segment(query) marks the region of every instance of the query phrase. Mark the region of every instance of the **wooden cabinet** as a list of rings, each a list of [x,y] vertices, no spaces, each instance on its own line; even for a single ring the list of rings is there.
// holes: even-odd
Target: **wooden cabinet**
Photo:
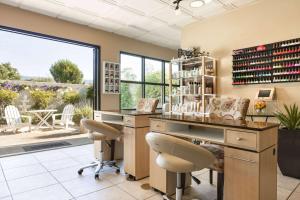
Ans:
[[[248,149],[256,150],[257,146],[257,136],[256,132],[245,132],[233,130],[226,130],[226,134],[225,139],[226,137],[226,143],[229,145],[237,146],[238,147],[242,147]]]
[[[136,127],[134,128],[141,127],[149,127],[150,122],[149,121],[149,116],[145,115],[137,116],[126,116],[125,114],[124,119],[124,125],[130,127]]]
[[[223,146],[225,151],[224,164],[224,200],[276,200],[277,196],[277,141],[278,127],[271,124],[266,128],[264,124],[258,124],[258,128],[254,129],[241,128],[245,125],[234,127],[225,126],[221,123],[217,125],[208,124],[191,122],[180,120],[175,117],[172,121],[169,115],[166,119],[156,118],[151,119],[151,131],[174,136],[184,139],[189,138],[193,138],[210,142]],[[150,150],[150,186],[164,193],[171,194],[175,193],[176,183],[176,175],[157,166],[155,161],[157,153]],[[221,139],[216,140],[216,136]]]
[[[164,132],[165,130],[165,123],[161,121],[155,120],[151,120],[150,127],[151,131],[158,132]]]
[[[124,168],[125,172],[135,177],[136,180],[150,176],[149,175],[149,147],[147,143],[146,144],[145,136],[149,131],[149,127],[142,128],[138,128],[124,127]]]
[[[224,188],[225,186],[224,200],[252,200],[256,199],[267,200],[276,200],[277,196],[276,183],[277,183],[276,179],[277,175],[276,168],[277,159],[276,150],[276,146],[274,146],[260,153],[253,152],[241,150],[225,147],[225,167],[224,171],[225,179]]]

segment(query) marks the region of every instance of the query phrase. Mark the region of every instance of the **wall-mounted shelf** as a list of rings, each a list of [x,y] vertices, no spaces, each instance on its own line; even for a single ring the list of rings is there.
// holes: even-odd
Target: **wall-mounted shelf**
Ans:
[[[295,39],[272,43],[258,46],[235,50],[233,52],[233,69],[232,73],[233,85],[263,84],[290,82],[300,82],[300,38]]]
[[[169,111],[173,114],[185,114],[187,115],[205,113],[208,103],[210,98],[216,95],[216,59],[206,56],[201,56],[201,57],[186,59],[174,59],[171,61],[169,84],[170,98],[170,104]],[[172,73],[172,66],[179,66],[179,71]],[[174,87],[172,84],[174,80],[178,81],[179,86]]]
[[[103,64],[103,94],[120,94],[120,65],[121,64],[112,62],[104,61]]]

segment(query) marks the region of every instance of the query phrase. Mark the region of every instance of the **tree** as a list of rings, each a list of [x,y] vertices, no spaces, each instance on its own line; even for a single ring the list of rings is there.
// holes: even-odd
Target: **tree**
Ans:
[[[162,94],[162,86],[152,85],[148,85],[150,84],[146,85],[145,92],[146,98],[158,98],[161,104],[162,98],[161,100]],[[159,72],[150,72],[145,75],[145,79],[149,82],[160,83],[161,81],[161,73]]]
[[[66,59],[64,60],[59,60],[52,65],[50,69],[50,72],[56,82],[63,83],[69,83],[78,84],[82,83],[83,79],[83,74],[79,69],[77,65]]]
[[[12,67],[10,63],[4,63],[0,64],[0,80],[20,80],[20,75],[17,69]]]
[[[124,109],[129,108],[133,108],[136,106],[136,102],[139,97],[141,97],[141,85],[139,84],[121,83],[121,108]],[[122,76],[126,77],[127,80],[136,80],[136,76],[135,75],[131,73],[131,69],[129,68],[124,68],[121,73],[122,73]]]

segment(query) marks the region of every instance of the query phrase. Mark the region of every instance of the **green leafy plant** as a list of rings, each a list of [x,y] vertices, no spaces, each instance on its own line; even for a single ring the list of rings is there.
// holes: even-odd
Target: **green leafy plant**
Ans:
[[[50,72],[56,82],[63,83],[69,83],[78,84],[82,83],[83,79],[83,74],[79,69],[77,65],[66,59],[64,60],[59,60],[52,65],[50,69]]]
[[[63,100],[65,104],[74,104],[79,102],[80,100],[80,94],[77,92],[71,91],[73,92],[65,92],[63,96]]]
[[[283,126],[289,130],[293,130],[298,129],[300,128],[300,111],[297,105],[295,104],[288,106],[285,104],[284,103],[284,108],[285,112],[276,112],[275,115],[276,117],[280,122]]]
[[[52,91],[38,90],[34,90],[30,92],[32,98],[34,102],[34,105],[31,107],[34,109],[44,109],[48,107],[50,102],[51,102],[54,96],[54,93]]]
[[[20,75],[17,69],[13,67],[12,67],[10,63],[3,63],[1,64],[0,65],[0,80],[20,80]]]
[[[92,107],[91,107],[87,105],[83,106],[75,108],[73,119],[74,123],[78,125],[80,124],[80,120],[84,118],[91,119],[92,117],[93,111]]]
[[[18,97],[18,93],[15,92],[11,90],[3,89],[1,87],[0,92],[0,106],[3,108],[8,105],[12,104],[17,97]]]
[[[93,86],[89,86],[87,89],[87,94],[86,95],[87,99],[93,100],[94,96],[94,90]]]

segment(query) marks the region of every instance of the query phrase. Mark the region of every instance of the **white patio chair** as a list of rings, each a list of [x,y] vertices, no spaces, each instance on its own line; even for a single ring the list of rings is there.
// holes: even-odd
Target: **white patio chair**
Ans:
[[[62,113],[57,114],[53,114],[52,116],[53,124],[53,129],[56,125],[60,125],[62,126],[64,125],[67,130],[69,126],[70,125],[74,125],[74,122],[72,121],[74,113],[74,109],[75,109],[73,105],[71,104],[69,104],[65,106]],[[61,116],[61,118],[59,119],[56,118],[59,116]]]
[[[31,116],[22,115],[21,116],[19,111],[15,106],[9,105],[10,106],[6,106],[4,111],[5,115],[5,119],[8,127],[6,128],[12,128],[15,134],[20,128],[27,127],[29,128],[29,132],[31,132],[31,124],[32,120]],[[22,122],[22,117],[27,119],[28,122]]]

